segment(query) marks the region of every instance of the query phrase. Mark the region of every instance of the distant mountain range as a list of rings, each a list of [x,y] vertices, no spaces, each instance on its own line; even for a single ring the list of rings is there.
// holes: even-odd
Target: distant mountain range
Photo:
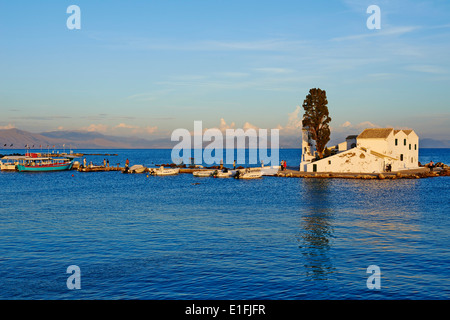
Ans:
[[[179,142],[171,142],[169,138],[164,138],[149,140],[137,137],[122,137],[105,135],[96,132],[82,131],[57,131],[38,133],[33,133],[14,128],[12,129],[0,129],[0,149],[24,149],[26,145],[33,149],[41,149],[45,150],[48,145],[51,150],[54,145],[57,150],[62,149],[64,144],[66,149],[72,148],[77,149],[102,149],[163,148],[171,148]],[[425,138],[420,140],[420,148],[450,148],[450,140],[440,140]],[[301,138],[292,136],[286,137],[280,135],[280,148],[300,148]],[[335,142],[338,143],[345,140],[345,136],[343,139]],[[333,145],[335,139],[328,144]]]
[[[80,149],[116,149],[139,148],[168,148],[168,139],[148,140],[136,137],[121,137],[104,135],[96,132],[80,131],[58,131],[38,133],[33,133],[13,128],[15,129],[6,129],[0,130],[0,145],[1,149],[24,149],[27,144],[30,148],[39,149],[39,148],[46,149],[48,145],[52,149],[54,145],[58,149],[62,149],[64,144],[66,149],[70,147]]]

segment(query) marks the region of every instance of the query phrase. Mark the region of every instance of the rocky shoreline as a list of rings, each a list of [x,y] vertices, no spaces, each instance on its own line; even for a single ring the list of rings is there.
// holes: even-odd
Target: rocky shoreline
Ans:
[[[362,179],[367,180],[371,179],[376,180],[414,179],[427,178],[445,176],[450,176],[450,169],[447,165],[445,168],[435,168],[431,170],[425,167],[413,170],[406,170],[397,172],[381,173],[340,173],[318,172],[313,173],[309,172],[303,172],[292,170],[281,171],[276,174],[276,176],[281,177],[310,178],[330,178],[353,179]]]

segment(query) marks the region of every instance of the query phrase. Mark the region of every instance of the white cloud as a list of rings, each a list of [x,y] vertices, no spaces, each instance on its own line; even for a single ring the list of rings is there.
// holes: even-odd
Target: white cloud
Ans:
[[[92,124],[86,127],[82,127],[81,130],[84,130],[90,132],[99,132],[104,133],[108,130],[108,126],[103,124]]]
[[[145,135],[152,134],[156,132],[158,128],[155,126],[148,126],[142,127],[134,125],[124,123],[120,123],[114,126],[110,126],[103,124],[92,124],[86,127],[82,127],[81,130],[92,132],[97,132],[105,134],[118,135],[116,134],[127,135]]]
[[[256,130],[260,129],[256,126],[255,126],[248,122],[245,122],[243,126],[243,130],[245,131],[249,129],[252,129]]]
[[[292,73],[295,71],[290,69],[284,68],[277,68],[271,67],[267,67],[265,68],[257,68],[254,70],[261,72],[273,74],[285,74]]]
[[[441,74],[445,74],[446,72],[445,70],[437,66],[431,65],[411,65],[407,67],[406,66],[406,70],[424,73]]]
[[[143,128],[144,132],[146,132],[148,134],[152,134],[156,132],[158,128],[157,126],[152,126],[154,127],[148,126]]]
[[[300,106],[296,106],[296,108],[293,112],[288,114],[287,124],[283,127],[281,126],[277,127],[282,131],[282,134],[292,134],[299,133],[302,127],[302,120],[303,116],[301,114],[301,108]]]
[[[235,126],[235,122],[232,122],[229,126],[224,119],[225,118],[221,118],[220,121],[220,125],[218,129],[223,132],[225,132],[226,129],[235,129],[236,125]]]
[[[353,125],[350,121],[346,121],[338,127],[332,129],[335,131],[340,132],[341,132],[344,130],[348,130],[357,129],[359,130],[369,128],[380,128],[380,126],[368,121],[361,122],[355,125]]]
[[[16,128],[14,124],[7,124],[9,125],[1,126],[0,125],[0,129],[11,129]]]
[[[380,126],[372,123],[368,121],[364,121],[366,122],[362,122],[356,125],[355,128],[359,128],[357,129],[363,128],[361,129],[370,128],[380,128]]]
[[[345,128],[347,127],[350,127],[351,125],[352,124],[348,121],[345,122],[340,126]]]
[[[121,123],[117,125],[113,128],[117,129],[121,128],[128,129],[138,129],[139,127],[131,125],[125,124],[126,123]]]
[[[368,32],[360,34],[355,35],[351,35],[340,37],[336,37],[330,40],[332,41],[342,41],[361,40],[369,38],[388,36],[392,36],[401,35],[415,31],[421,28],[420,26],[402,26],[400,27],[386,27],[376,32]]]

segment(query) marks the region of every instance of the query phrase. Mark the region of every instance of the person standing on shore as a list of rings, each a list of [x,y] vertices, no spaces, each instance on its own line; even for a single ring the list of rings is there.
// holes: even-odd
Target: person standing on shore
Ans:
[[[128,168],[129,166],[129,160],[127,157],[125,164],[125,168]]]
[[[283,170],[285,171],[286,169],[287,163],[286,165],[286,160],[283,160],[283,164],[284,168]]]
[[[237,168],[236,167],[236,160],[234,160],[233,165],[233,169]]]

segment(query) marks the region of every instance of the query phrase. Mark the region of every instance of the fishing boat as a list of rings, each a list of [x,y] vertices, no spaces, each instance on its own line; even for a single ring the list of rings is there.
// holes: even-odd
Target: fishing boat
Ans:
[[[71,170],[73,163],[73,159],[61,158],[40,157],[36,157],[25,157],[21,159],[19,164],[17,164],[17,170],[20,172],[43,172],[58,171]]]
[[[180,168],[165,168],[162,166],[158,168],[149,168],[149,174],[154,175],[162,176],[171,175],[175,175],[179,174],[180,170]]]
[[[193,174],[193,176],[200,177],[210,177],[213,173],[216,170],[201,170],[199,171],[195,171],[191,174]]]

